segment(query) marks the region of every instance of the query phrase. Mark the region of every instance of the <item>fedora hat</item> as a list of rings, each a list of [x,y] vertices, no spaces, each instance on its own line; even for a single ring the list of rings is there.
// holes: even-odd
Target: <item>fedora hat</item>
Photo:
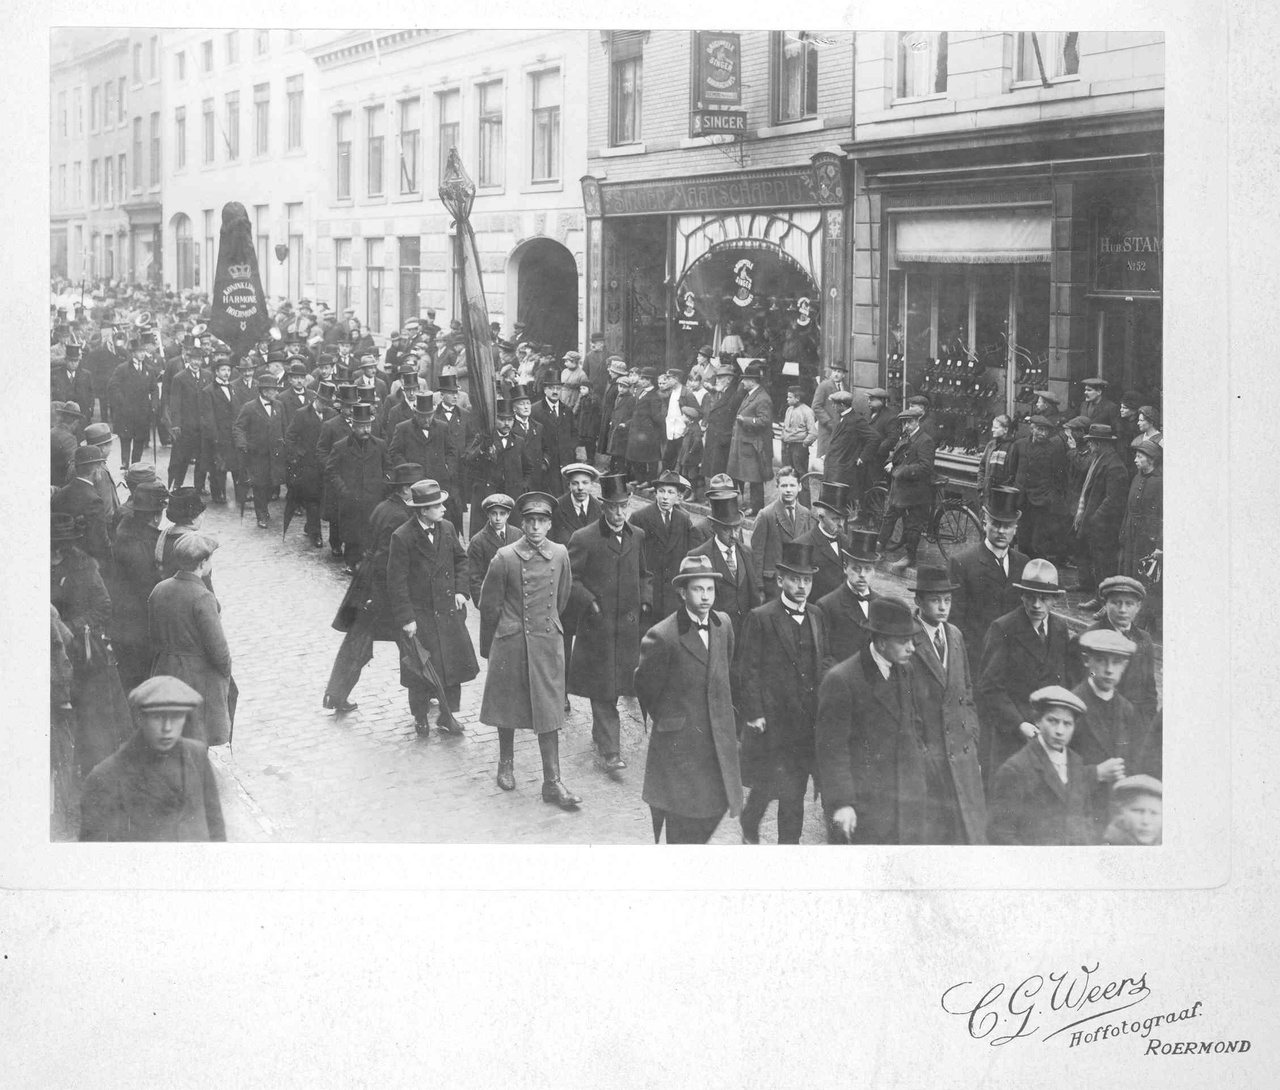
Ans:
[[[907,589],[916,595],[947,593],[959,589],[959,585],[952,583],[946,570],[939,567],[920,567],[917,571],[917,575],[914,584],[909,584]]]
[[[813,500],[814,506],[820,506],[842,517],[848,516],[848,509],[849,485],[844,483],[831,481],[821,481],[819,497]]]
[[[280,388],[280,383],[277,377],[269,371],[263,371],[254,380],[256,386],[264,388],[268,387],[273,388]]]
[[[763,365],[759,360],[754,360],[743,367],[742,378],[752,378],[758,380],[763,380],[765,373]]]
[[[691,489],[691,484],[685,477],[672,470],[666,470],[652,482],[655,489],[660,486],[671,485],[676,487],[680,490],[682,495],[687,495]]]
[[[776,561],[776,567],[798,574],[814,574],[819,570],[812,560],[813,546],[799,541],[791,541],[782,543],[780,558]]]
[[[843,560],[864,563],[875,563],[879,558],[877,543],[878,534],[875,530],[853,529],[847,533],[847,547],[841,546],[841,555]]]
[[[168,503],[169,493],[167,488],[156,479],[137,486],[122,506],[126,510],[144,513],[151,513],[163,510]]]
[[[74,457],[74,464],[77,469],[86,466],[105,462],[106,456],[100,447],[90,443],[77,447]]]
[[[1098,597],[1104,600],[1111,594],[1120,593],[1128,593],[1145,600],[1147,593],[1145,586],[1138,580],[1127,576],[1115,575],[1102,580],[1098,585]]]
[[[580,462],[575,462],[564,466],[561,471],[561,475],[565,482],[567,483],[573,475],[584,474],[588,476],[594,481],[600,480],[601,474],[594,466]]]
[[[1101,424],[1091,423],[1086,434],[1086,440],[1091,441],[1113,441],[1116,437],[1114,431],[1109,425]]]
[[[1009,523],[1018,521],[1021,516],[1020,505],[1022,492],[1016,488],[1005,486],[996,486],[991,488],[982,508],[993,521]]]
[[[83,537],[83,531],[80,524],[75,516],[64,512],[52,512],[51,517],[51,544],[76,541]]]
[[[711,557],[704,554],[686,556],[682,559],[678,571],[671,580],[671,586],[679,586],[688,581],[695,578],[710,578],[720,582],[726,577],[714,568]]]
[[[84,430],[83,439],[86,444],[101,445],[109,443],[115,439],[115,435],[111,431],[110,425],[101,422],[89,424]]]
[[[372,424],[374,417],[374,404],[362,400],[358,402],[351,407],[351,424]]]
[[[1110,628],[1088,629],[1078,637],[1078,645],[1083,651],[1116,655],[1128,657],[1133,655],[1137,648],[1135,643]]]
[[[398,487],[412,484],[422,479],[423,466],[416,463],[406,462],[395,465],[386,476],[386,483]]]
[[[1054,685],[1041,688],[1032,692],[1029,698],[1031,704],[1039,709],[1048,706],[1058,706],[1070,708],[1079,715],[1088,711],[1082,699],[1069,690],[1061,686]]]
[[[741,525],[743,517],[739,509],[739,493],[734,492],[707,492],[710,510],[708,518],[719,525],[735,527]]]
[[[1020,591],[1035,594],[1059,594],[1064,593],[1058,582],[1058,573],[1056,567],[1045,559],[1034,559],[1027,562],[1023,570],[1020,580],[1014,582],[1011,586]]]
[[[481,503],[481,509],[487,512],[493,508],[503,508],[509,511],[514,511],[517,502],[511,497],[504,493],[494,493],[484,498]]]
[[[411,495],[405,502],[408,507],[423,508],[443,503],[448,500],[449,494],[442,490],[438,482],[432,479],[421,479],[411,484]]]
[[[627,365],[621,358],[614,358],[609,361],[607,369],[609,374],[617,376],[627,373]]]
[[[73,401],[67,401],[65,402],[55,403],[56,409],[60,414],[81,419],[88,419],[82,412],[78,403]]]
[[[630,498],[630,493],[627,487],[627,478],[625,474],[609,474],[599,478],[601,489],[601,501],[618,503],[627,502]]]
[[[553,516],[556,503],[556,498],[547,493],[538,491],[530,491],[523,494],[517,499],[516,503],[522,518],[535,515]]]
[[[917,633],[917,625],[911,607],[904,601],[891,597],[874,598],[868,605],[868,615],[860,624],[866,630],[875,634],[900,638],[914,637]]]

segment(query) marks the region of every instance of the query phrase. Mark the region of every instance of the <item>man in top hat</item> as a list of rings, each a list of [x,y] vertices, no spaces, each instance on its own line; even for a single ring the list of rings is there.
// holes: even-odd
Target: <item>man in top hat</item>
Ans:
[[[733,665],[734,704],[745,726],[741,758],[743,784],[751,788],[740,818],[744,843],[759,843],[759,825],[770,800],[778,799],[777,844],[798,844],[803,825],[805,791],[814,769],[814,725],[819,681],[828,664],[824,614],[808,601],[816,566],[812,561],[813,547],[800,541],[784,545],[776,567],[780,597],[751,610],[743,627],[740,644]]]
[[[639,373],[639,381],[633,388],[635,403],[627,424],[626,460],[632,477],[638,484],[645,485],[653,480],[659,471],[665,439],[666,399],[656,387],[658,374],[655,368],[643,368]]]
[[[1046,560],[1030,560],[1013,586],[1021,594],[1021,605],[993,621],[987,633],[981,656],[976,693],[981,726],[979,758],[988,784],[996,771],[1035,731],[1030,702],[1030,693],[1047,685],[1062,685],[1067,681],[1066,658],[1070,634],[1065,619],[1051,612],[1051,604],[1062,594],[1056,568]]]
[[[1035,732],[994,774],[988,797],[988,839],[994,845],[1043,846],[1087,845],[1098,842],[1093,820],[1093,798],[1098,789],[1100,768],[1085,765],[1076,751],[1070,747],[1078,719],[1086,711],[1083,703],[1076,695],[1059,685],[1049,685],[1031,692],[1029,701]]]
[[[1030,435],[1015,441],[1010,455],[1012,482],[1022,494],[1018,539],[1019,547],[1029,558],[1056,559],[1065,553],[1063,538],[1066,519],[1070,513],[1067,506],[1068,476],[1068,453],[1065,441],[1048,417],[1036,413],[1029,419]]]
[[[81,367],[79,344],[72,344],[67,346],[65,358],[61,360],[53,360],[51,366],[51,401],[73,401],[92,410],[94,395],[93,379],[89,371]]]
[[[269,511],[268,504],[286,480],[283,415],[276,403],[280,381],[265,371],[255,381],[258,397],[241,406],[233,427],[234,444],[243,466],[245,477],[251,486],[258,526],[265,529],[268,525]]]
[[[844,579],[838,587],[816,601],[816,605],[822,610],[827,634],[828,654],[832,662],[840,662],[863,650],[869,641],[869,630],[865,627],[870,615],[871,602],[884,596],[873,590],[871,581],[878,558],[875,531],[855,529],[848,532],[848,541],[841,551]]]
[[[325,467],[326,496],[332,495],[335,502],[343,545],[347,574],[353,574],[365,548],[372,545],[370,534],[370,516],[381,499],[390,464],[386,443],[371,435],[374,406],[358,402],[352,408],[350,436],[335,443]]]
[[[123,330],[117,332],[103,328],[99,344],[84,351],[80,370],[84,371],[91,382],[95,393],[105,398],[109,382],[118,367],[129,359],[128,336]],[[93,401],[73,399],[85,409],[89,416],[93,416]],[[102,407],[104,413],[110,409],[108,397]],[[68,400],[66,397],[54,400]]]
[[[1020,494],[1015,488],[995,487],[990,489],[982,508],[984,541],[966,547],[948,559],[948,576],[955,585],[950,622],[961,630],[975,674],[988,629],[994,620],[1019,607],[1020,600],[1016,585],[1029,558],[1013,546],[1020,514]]]
[[[498,549],[486,570],[480,595],[480,650],[489,661],[479,719],[497,728],[499,743],[498,787],[506,791],[514,790],[514,738],[517,728],[537,733],[543,769],[542,799],[570,811],[582,801],[560,782],[558,739],[563,713],[565,668],[558,619],[567,606],[573,585],[568,550],[549,539],[554,498],[543,492],[529,492],[518,498],[523,535]]]
[[[924,724],[923,737],[927,793],[925,820],[928,844],[985,844],[987,821],[978,751],[980,731],[966,646],[960,630],[948,622],[954,585],[943,568],[921,567],[912,590],[920,632],[916,638],[913,660],[918,705]]]
[[[204,463],[204,419],[202,415],[202,391],[212,376],[201,367],[207,354],[203,348],[193,347],[186,350],[184,364],[173,376],[168,385],[166,412],[168,430],[173,442],[169,466],[169,489],[184,485],[188,466],[195,462],[193,483],[197,491],[204,492],[207,467]]]
[[[802,491],[802,478],[793,466],[784,463],[775,473],[777,496],[757,515],[751,534],[751,548],[757,581],[767,598],[772,598],[777,596],[776,563],[784,543],[801,539],[817,524],[809,507],[798,501]]]
[[[734,426],[726,472],[736,481],[749,485],[749,500],[744,515],[755,515],[764,505],[764,484],[773,474],[772,429],[774,415],[772,402],[763,385],[764,369],[758,360],[747,365],[742,376],[742,385],[747,393],[734,414]]]
[[[455,496],[460,474],[459,461],[460,453],[452,440],[446,423],[438,412],[439,405],[432,393],[420,391],[414,395],[414,412],[411,420],[402,421],[391,436],[388,454],[393,465],[406,461],[420,463],[450,497],[446,502],[446,512],[452,523],[454,511],[460,509],[460,500]],[[461,412],[455,409],[455,415]]]
[[[120,439],[120,456],[122,469],[140,460],[143,451],[149,443],[157,406],[156,374],[148,364],[145,351],[140,349],[130,353],[130,358],[119,363],[110,374],[106,388],[106,400],[113,426]]]
[[[1097,583],[1117,573],[1119,558],[1119,538],[1126,507],[1129,479],[1123,460],[1116,450],[1113,430],[1107,425],[1091,424],[1086,437],[1091,460],[1082,485],[1072,527],[1076,534],[1076,554],[1079,590],[1092,596],[1079,607],[1085,611],[1097,610],[1102,604],[1096,595]]]
[[[633,674],[638,661],[640,633],[649,627],[653,598],[650,577],[644,558],[644,531],[627,523],[626,510],[630,498],[623,475],[605,475],[601,480],[602,518],[575,532],[567,543],[573,579],[571,604],[576,616],[576,629],[569,669],[569,693],[591,699],[594,740],[607,770],[613,772],[627,767],[620,753],[619,719],[616,705],[618,697],[634,695]]]
[[[495,493],[513,496],[523,495],[533,470],[526,454],[524,442],[513,434],[514,413],[509,399],[500,397],[495,400],[495,429],[491,447],[472,446],[465,464],[468,478],[473,484],[469,532],[473,537],[486,522],[482,504],[484,497]]]
[[[420,647],[426,651],[444,689],[435,694],[441,705],[437,726],[448,733],[462,733],[462,727],[453,716],[460,708],[460,687],[479,673],[472,641],[464,622],[470,585],[466,554],[451,523],[445,517],[446,496],[436,481],[426,478],[413,484],[407,504],[416,516],[392,533],[387,568],[387,589],[394,619],[402,631],[401,684],[406,687],[417,733],[428,734],[428,713],[431,689],[417,668]]]
[[[642,713],[652,720],[642,797],[650,807],[656,844],[665,826],[667,844],[706,844],[726,812],[736,818],[742,809],[742,789],[737,732],[733,709],[731,669],[735,648],[733,626],[727,614],[712,609],[721,577],[707,556],[687,556],[671,580],[679,596],[679,609],[653,626],[644,636],[634,682]]]
[[[844,579],[842,553],[845,525],[849,513],[848,506],[849,489],[847,485],[830,481],[822,481],[818,498],[812,503],[816,524],[808,533],[796,540],[812,547],[812,556],[816,569],[812,581],[812,597],[815,602],[838,588]]]
[[[546,465],[544,481],[549,483],[559,478],[563,467],[575,461],[576,439],[573,430],[572,413],[561,402],[562,388],[559,371],[553,367],[545,373],[542,389],[543,397],[532,406],[531,417],[540,427],[543,437],[543,455]]]
[[[706,535],[680,506],[681,500],[687,498],[691,490],[688,480],[674,471],[666,470],[654,481],[655,500],[632,515],[630,523],[644,531],[645,564],[653,580],[654,623],[679,609],[681,599],[679,588],[672,581],[684,558],[706,539]]]
[[[589,337],[589,348],[583,360],[583,368],[597,401],[602,401],[609,383],[609,357],[606,356],[603,333],[594,330]]]
[[[51,486],[56,489],[68,483],[74,475],[74,459],[76,450],[80,443],[79,433],[86,421],[77,402],[52,402],[51,450]]]
[[[301,359],[294,359],[285,370],[285,388],[276,400],[276,407],[280,410],[286,432],[294,414],[308,405],[313,395],[306,390],[306,382],[309,375],[307,366]]]
[[[484,514],[486,521],[471,537],[467,547],[467,553],[472,601],[479,603],[483,583],[489,564],[499,549],[520,539],[521,531],[515,526],[508,524],[516,502],[511,496],[501,493],[494,493],[477,502],[475,506]]]
[[[1099,595],[1104,601],[1104,615],[1092,623],[1086,631],[1108,631],[1116,633],[1132,643],[1134,648],[1115,690],[1132,704],[1141,722],[1146,725],[1155,720],[1159,710],[1159,692],[1156,678],[1157,666],[1155,645],[1150,635],[1137,625],[1137,621],[1147,599],[1147,589],[1140,580],[1118,574],[1099,584]],[[1081,647],[1077,638],[1071,641],[1068,650],[1068,680],[1075,686],[1087,676]]]
[[[414,409],[414,398],[419,388],[419,377],[416,365],[411,361],[407,361],[398,371],[387,398],[378,408],[374,429],[375,435],[389,442],[393,436],[395,427],[400,423],[412,418]]]
[[[109,565],[111,558],[111,541],[114,525],[109,518],[93,476],[96,469],[105,462],[105,456],[99,447],[89,444],[77,448],[74,455],[74,475],[70,481],[58,489],[51,498],[51,510],[61,512],[82,520],[83,534],[82,548],[102,566]]]
[[[460,396],[457,373],[442,373],[437,381],[436,390],[438,397],[434,412],[433,427],[442,428],[451,453],[450,461],[454,475],[437,477],[443,489],[451,494],[451,499],[447,511],[448,517],[456,530],[461,534],[464,497],[461,492],[459,480],[457,476],[463,455],[472,436],[472,424],[470,416],[459,404]]]
[[[182,736],[189,721],[197,716],[203,703],[201,695],[185,682],[171,676],[157,676],[139,683],[128,696],[138,728],[124,745],[94,769],[86,779],[81,802],[80,841],[148,842],[226,841],[225,825],[216,781],[204,742]]]
[[[899,519],[903,521],[902,544],[904,555],[890,566],[890,570],[898,573],[915,566],[919,542],[933,499],[935,439],[922,428],[923,411],[917,404],[898,414],[903,428],[890,456],[891,465],[889,494],[880,529],[879,548],[884,551]]]
[[[123,505],[126,515],[120,522],[112,546],[113,563],[109,566],[108,585],[112,605],[109,630],[122,686],[129,692],[148,677],[155,651],[149,635],[147,605],[150,594],[161,578],[155,555],[160,533],[159,522],[168,500],[168,491],[158,480],[134,489]]]
[[[817,385],[813,393],[812,408],[817,428],[817,437],[814,451],[818,457],[825,459],[838,417],[828,405],[828,399],[832,393],[846,390],[846,368],[843,361],[835,360],[828,366],[826,375]]]
[[[348,698],[372,656],[374,641],[400,643],[400,629],[393,619],[387,588],[387,565],[392,534],[413,517],[413,509],[408,506],[412,485],[422,479],[422,465],[397,464],[387,476],[387,496],[374,508],[369,521],[369,548],[346,592],[332,623],[333,629],[346,633],[332,667],[322,702],[324,707],[343,715],[358,706]]]
[[[1116,432],[1120,422],[1119,410],[1115,403],[1107,399],[1105,395],[1108,384],[1106,380],[1094,377],[1083,380],[1083,401],[1080,407],[1080,415],[1086,417],[1090,425],[1104,425]]]
[[[755,572],[757,567],[752,550],[739,539],[743,520],[739,507],[739,494],[734,489],[709,487],[707,495],[710,512],[707,520],[713,533],[708,539],[692,551],[690,555],[708,555],[715,567],[725,578],[718,590],[717,600],[722,610],[729,615],[739,636],[747,614],[766,599]],[[713,478],[711,483],[732,485],[732,479],[723,473],[720,480]]]
[[[304,532],[315,548],[323,547],[321,528],[322,507],[324,496],[324,465],[318,449],[321,432],[326,422],[336,414],[331,402],[337,391],[331,382],[322,381],[305,407],[292,414],[285,435],[285,452],[287,476],[296,501],[302,503],[305,514]],[[337,543],[336,520],[330,520],[330,545]]]
[[[202,391],[203,424],[202,428],[211,498],[214,503],[226,503],[226,479],[229,472],[234,483],[239,485],[244,479],[234,435],[234,426],[245,401],[230,381],[233,371],[230,359],[224,355],[216,360],[213,370],[213,380]]]
[[[735,389],[737,372],[731,365],[715,369],[712,380],[708,382],[708,393],[702,407],[704,429],[703,444],[702,476],[708,480],[726,471],[734,427]]]
[[[532,491],[540,491],[547,480],[547,461],[544,456],[542,427],[531,417],[533,390],[532,385],[519,383],[511,390],[511,402],[513,417],[512,435],[521,442],[530,467],[529,486]],[[558,481],[550,484],[552,490],[558,489]]]

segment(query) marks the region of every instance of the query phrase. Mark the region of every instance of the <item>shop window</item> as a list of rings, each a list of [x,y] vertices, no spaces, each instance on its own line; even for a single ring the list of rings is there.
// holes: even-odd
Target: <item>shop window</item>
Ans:
[[[943,93],[947,90],[947,68],[948,36],[946,32],[913,31],[898,34],[897,55],[897,98],[911,98]]]
[[[1078,32],[1020,32],[1017,36],[1017,63],[1015,77],[1016,82],[1041,82],[1067,76],[1078,76],[1079,64]]]
[[[817,47],[805,31],[789,30],[773,32],[773,59],[775,94],[774,122],[789,122],[817,116],[818,58]]]
[[[610,144],[615,146],[638,142],[641,138],[641,118],[643,79],[643,44],[648,32],[642,31],[613,31],[610,38]]]

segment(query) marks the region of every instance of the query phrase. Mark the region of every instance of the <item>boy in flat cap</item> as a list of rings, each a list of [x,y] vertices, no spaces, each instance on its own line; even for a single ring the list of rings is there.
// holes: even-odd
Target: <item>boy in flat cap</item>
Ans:
[[[1112,787],[1113,816],[1103,836],[1103,843],[1114,846],[1159,846],[1162,842],[1162,783],[1150,775],[1135,775],[1118,780]]]
[[[1117,692],[1128,700],[1144,723],[1152,723],[1158,711],[1159,697],[1156,680],[1156,653],[1153,639],[1137,624],[1147,595],[1144,585],[1138,580],[1123,576],[1114,576],[1100,583],[1099,592],[1104,601],[1104,616],[1090,624],[1088,631],[1108,630],[1117,633],[1134,644],[1134,650],[1116,688]],[[1070,644],[1068,658],[1068,679],[1073,686],[1079,684],[1086,676],[1082,649],[1077,638]]]
[[[517,527],[509,524],[509,520],[515,508],[515,501],[511,496],[501,493],[494,493],[484,498],[479,505],[486,519],[484,526],[470,538],[467,548],[467,552],[472,601],[479,603],[484,579],[490,563],[500,548],[520,540],[522,533]]]
[[[652,624],[676,611],[682,600],[678,587],[671,581],[679,570],[683,559],[706,539],[706,535],[680,506],[681,500],[687,498],[691,491],[689,481],[673,470],[664,470],[654,482],[655,501],[636,512],[630,517],[631,524],[644,530],[645,563],[653,581],[654,597]]]

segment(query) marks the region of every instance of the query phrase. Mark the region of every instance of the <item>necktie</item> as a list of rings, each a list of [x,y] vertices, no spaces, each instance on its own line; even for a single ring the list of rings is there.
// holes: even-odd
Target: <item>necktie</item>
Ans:
[[[934,644],[939,661],[945,665],[945,654],[946,650],[944,640],[943,641],[941,626],[935,631],[934,638]]]
[[[737,572],[736,553],[735,549],[731,548],[727,550],[722,550],[730,575],[736,579]]]
[[[670,525],[670,516],[669,512],[663,512],[662,517],[664,530],[668,530]]]
[[[1047,644],[1047,624],[1043,623],[1037,626],[1037,634],[1043,644]]]
[[[585,505],[577,505],[577,515],[579,520],[585,520],[586,516],[586,510]]]
[[[434,546],[434,530],[429,527],[426,531],[427,540],[430,545]]]

